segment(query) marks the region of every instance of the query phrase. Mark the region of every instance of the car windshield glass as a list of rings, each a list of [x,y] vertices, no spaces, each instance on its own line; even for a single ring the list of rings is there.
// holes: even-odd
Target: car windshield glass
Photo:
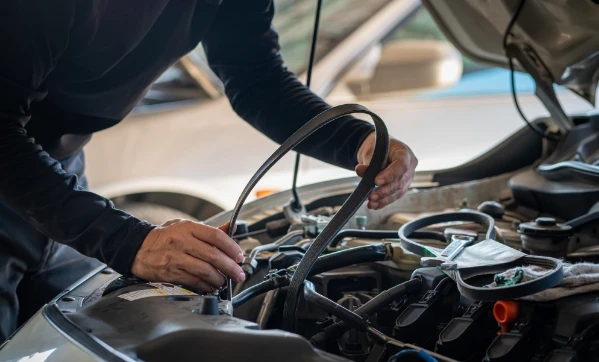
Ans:
[[[281,53],[289,70],[297,74],[304,72],[307,68],[317,0],[275,0],[275,16],[273,20],[273,24],[278,33],[281,47]],[[327,54],[361,25],[392,0],[323,0],[316,54],[317,61]]]

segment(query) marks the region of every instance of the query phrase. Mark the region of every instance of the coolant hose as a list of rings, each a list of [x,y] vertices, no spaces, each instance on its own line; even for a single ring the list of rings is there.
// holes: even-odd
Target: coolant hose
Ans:
[[[339,268],[356,264],[388,260],[393,256],[393,249],[390,244],[385,244],[379,243],[370,245],[355,247],[338,251],[319,257],[308,275],[308,277]]]
[[[354,313],[360,316],[371,316],[375,314],[395,300],[420,291],[421,281],[419,278],[415,278],[395,286],[380,293],[372,299],[355,310]],[[352,326],[344,321],[340,321],[324,328],[325,329],[311,338],[311,343],[318,348],[323,348],[328,340],[340,338],[343,334],[352,327]]]
[[[235,296],[232,300],[233,308],[239,307],[255,297],[262,294],[275,289],[289,285],[290,279],[286,276],[277,276],[262,282],[251,287],[243,291]]]

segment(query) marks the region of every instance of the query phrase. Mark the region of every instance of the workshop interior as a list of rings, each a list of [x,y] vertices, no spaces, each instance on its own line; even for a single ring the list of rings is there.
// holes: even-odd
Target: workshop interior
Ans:
[[[460,1],[421,0],[447,39],[465,56],[510,70],[513,105],[522,117],[520,129],[479,157],[459,166],[426,173],[402,199],[381,210],[369,210],[365,204],[377,174],[385,167],[390,139],[385,118],[361,104],[340,104],[316,116],[279,146],[251,176],[232,209],[207,218],[204,223],[215,226],[231,222],[230,236],[242,247],[245,260],[240,264],[247,278],[239,284],[228,279],[228,287],[208,294],[187,286],[122,276],[104,265],[56,297],[18,330],[0,349],[0,361],[251,361],[453,362],[457,361],[590,362],[599,360],[599,112],[567,114],[556,95],[556,86],[565,88],[594,106],[599,75],[599,2],[588,0],[542,0]],[[297,155],[294,178],[289,170],[289,191],[278,192],[246,202],[262,179],[275,164],[315,131],[348,115],[359,115],[375,124],[376,142],[372,159],[363,178],[340,181],[333,180],[301,186],[296,185],[301,159]],[[514,76],[526,72],[534,80],[534,93],[550,116],[528,120],[519,102]],[[316,3],[307,79],[310,87],[311,74],[323,0],[303,0]],[[467,136],[454,140],[456,148],[469,141]],[[385,79],[394,76],[382,70]]]

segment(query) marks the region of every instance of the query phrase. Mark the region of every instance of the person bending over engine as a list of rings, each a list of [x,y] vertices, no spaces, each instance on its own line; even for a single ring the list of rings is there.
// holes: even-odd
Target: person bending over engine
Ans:
[[[117,124],[129,113],[160,74],[201,42],[211,67],[222,81],[233,110],[254,127],[278,143],[282,142],[307,121],[330,106],[300,83],[285,67],[279,52],[278,36],[270,24],[274,13],[272,0],[180,1],[159,0],[145,1],[74,0],[44,1],[1,1],[0,13],[0,343],[5,340],[42,305],[103,262],[125,276],[134,275],[145,280],[185,284],[204,290],[224,285],[224,275],[238,281],[245,277],[237,263],[242,261],[242,251],[226,233],[228,225],[215,228],[190,221],[172,220],[158,226],[149,224],[115,208],[108,199],[87,190],[82,149],[93,133]],[[373,151],[374,141],[373,126],[350,116],[329,125],[312,136],[298,148],[299,152],[363,174]],[[401,197],[412,181],[417,161],[409,147],[392,138],[387,167],[376,178],[377,189],[370,195],[368,206],[372,209],[382,208]]]

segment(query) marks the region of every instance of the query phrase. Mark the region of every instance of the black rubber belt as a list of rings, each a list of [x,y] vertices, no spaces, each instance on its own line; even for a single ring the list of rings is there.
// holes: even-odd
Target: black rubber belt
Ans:
[[[355,104],[350,104],[334,107],[319,114],[303,126],[284,142],[268,159],[253,176],[243,191],[231,215],[230,224],[234,226],[242,206],[252,190],[259,181],[274,164],[301,142],[325,125],[344,116],[356,113],[368,114],[373,120],[376,132],[376,143],[371,161],[361,181],[340,209],[311,245],[298,265],[290,284],[288,291],[283,314],[283,329],[290,331],[294,329],[295,313],[300,290],[314,263],[333,238],[350,219],[367,198],[374,187],[374,179],[386,165],[389,145],[389,136],[386,126],[380,117],[363,106]],[[233,234],[232,226],[229,230],[229,237]],[[229,298],[230,298],[231,283],[229,279]]]
[[[481,301],[494,301],[506,299],[516,299],[535,294],[554,287],[562,281],[564,276],[562,263],[560,260],[548,257],[536,256],[525,256],[515,261],[510,263],[459,269],[452,275],[456,281],[460,294],[469,299]],[[507,270],[518,267],[523,265],[530,265],[542,267],[551,271],[539,278],[506,287],[493,288],[472,286],[464,281],[476,276],[501,273]]]
[[[473,222],[486,227],[487,231],[485,237],[487,239],[496,240],[495,222],[493,218],[486,214],[476,211],[465,210],[463,211],[440,213],[416,219],[405,224],[398,230],[398,235],[401,240],[401,246],[411,252],[421,256],[429,256],[428,253],[421,244],[415,242],[410,239],[417,230],[428,227],[432,225],[450,222],[464,221]]]
[[[472,300],[485,301],[494,301],[504,299],[517,299],[540,292],[558,285],[563,280],[563,267],[561,261],[553,258],[538,256],[525,256],[513,262],[447,271],[457,283],[458,289],[463,296]],[[441,213],[417,219],[403,225],[398,232],[402,247],[418,255],[425,256],[429,254],[423,246],[409,238],[418,230],[436,224],[449,222],[466,221],[478,223],[487,227],[486,239],[495,240],[494,219],[487,215],[476,211],[460,211],[458,212]],[[522,265],[533,265],[552,270],[540,278],[507,287],[495,288],[472,286],[464,281],[476,276],[500,273]]]

